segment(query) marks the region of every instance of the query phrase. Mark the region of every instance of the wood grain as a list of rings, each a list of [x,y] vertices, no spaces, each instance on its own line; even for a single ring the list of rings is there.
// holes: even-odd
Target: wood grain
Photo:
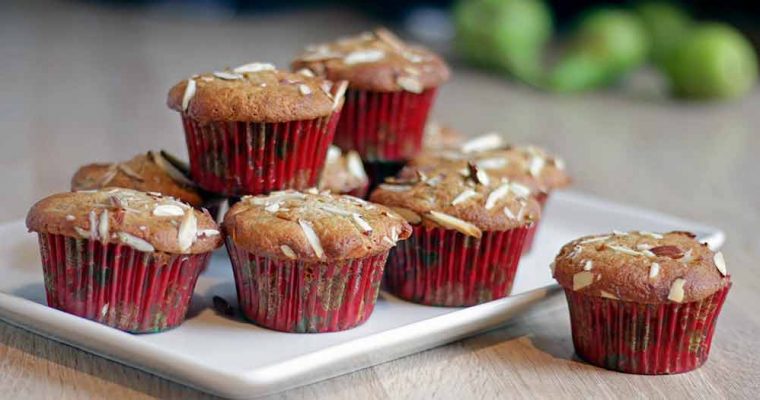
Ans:
[[[677,376],[649,377],[618,374],[589,366],[574,358],[564,297],[556,296],[537,309],[492,332],[344,376],[273,396],[279,399],[321,398],[344,399],[494,398],[517,397],[554,398],[757,398],[760,388],[760,314],[756,312],[760,290],[757,261],[760,256],[760,179],[757,174],[757,155],[760,151],[760,93],[736,102],[716,104],[680,104],[663,97],[662,83],[652,71],[640,74],[611,92],[575,97],[558,97],[532,91],[495,77],[456,67],[454,80],[441,91],[435,115],[470,134],[501,128],[517,143],[535,142],[565,156],[579,190],[713,224],[727,230],[726,258],[736,283],[721,317],[709,363],[696,372]],[[194,72],[256,60],[270,60],[284,66],[292,53],[302,44],[360,30],[375,25],[345,12],[315,12],[234,19],[187,17],[170,13],[101,8],[81,2],[31,2],[0,5],[0,185],[0,222],[22,217],[32,202],[50,192],[66,189],[71,172],[84,162],[122,159],[151,148],[163,148],[182,154],[184,144],[177,115],[164,106],[166,90],[176,81]],[[0,323],[0,398],[167,398],[200,399],[208,395]]]

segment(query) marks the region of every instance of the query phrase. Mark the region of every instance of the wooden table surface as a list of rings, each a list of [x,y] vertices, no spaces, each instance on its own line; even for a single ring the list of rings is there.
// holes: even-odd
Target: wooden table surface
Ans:
[[[692,104],[671,101],[663,95],[662,83],[654,73],[641,73],[615,91],[579,97],[558,97],[532,91],[498,78],[456,67],[453,81],[442,90],[434,115],[471,134],[499,128],[516,142],[540,144],[564,156],[574,176],[578,190],[708,223],[723,228],[729,236],[724,252],[735,283],[719,322],[710,361],[701,369],[684,375],[651,377],[620,374],[585,365],[574,357],[564,297],[556,296],[498,330],[361,371],[280,394],[272,398],[329,398],[342,399],[560,397],[723,398],[757,398],[760,388],[760,315],[755,308],[760,300],[760,275],[755,264],[760,256],[760,183],[757,164],[760,142],[760,92],[734,103]],[[147,149],[163,148],[184,154],[184,143],[177,115],[164,107],[165,95],[171,84],[195,72],[255,60],[271,60],[283,66],[299,45],[374,26],[360,17],[346,12],[312,12],[241,19],[213,18],[101,8],[77,2],[4,4],[0,5],[0,135],[0,222],[22,218],[33,201],[51,192],[66,190],[71,173],[83,162],[123,159]],[[0,322],[0,398],[206,398],[206,394],[55,342]]]

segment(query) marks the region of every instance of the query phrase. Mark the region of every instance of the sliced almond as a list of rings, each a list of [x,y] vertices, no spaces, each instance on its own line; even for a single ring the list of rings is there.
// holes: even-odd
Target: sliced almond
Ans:
[[[477,160],[476,163],[477,167],[483,169],[498,169],[505,168],[508,164],[508,159],[501,157],[495,157],[493,158],[489,158]]]
[[[268,205],[264,207],[264,210],[270,213],[276,213],[280,208],[280,204],[279,202],[275,202],[273,203]]]
[[[233,72],[240,74],[245,73],[255,73],[263,71],[272,71],[276,69],[274,65],[269,63],[263,63],[255,62],[253,63],[245,64],[237,67],[233,69]]]
[[[120,242],[139,251],[144,252],[151,252],[155,251],[154,247],[148,242],[142,239],[125,232],[117,232],[117,237]]]
[[[187,111],[189,104],[191,100],[194,96],[196,92],[196,81],[190,78],[187,82],[185,90],[183,95],[182,102],[182,108],[183,112]]]
[[[650,237],[654,239],[663,239],[663,235],[656,233],[645,231],[639,231],[639,233],[640,235]]]
[[[594,279],[593,273],[587,271],[583,271],[577,273],[573,275],[573,291],[577,291],[586,287],[592,284]]]
[[[727,276],[727,270],[724,257],[721,251],[714,254],[713,260],[714,262],[716,267],[723,276]]]
[[[202,229],[197,231],[197,237],[211,237],[220,235],[219,231],[215,229]]]
[[[341,103],[348,87],[348,81],[340,81],[338,84],[333,96],[333,110],[337,109]]]
[[[309,222],[299,219],[298,222],[304,233],[305,237],[312,248],[316,256],[320,259],[324,258],[324,251],[322,247],[321,242],[318,236]]]
[[[343,58],[343,63],[347,65],[352,65],[364,63],[369,63],[378,61],[385,58],[385,53],[383,50],[375,49],[369,49],[367,50],[360,50],[354,51],[350,53]]]
[[[312,92],[309,86],[305,84],[300,84],[298,87],[300,94],[305,96],[311,94]]]
[[[91,210],[88,215],[89,225],[89,237],[93,239],[98,239],[99,235],[98,234],[98,221],[97,216],[95,212],[95,210]]]
[[[68,214],[70,215],[66,215],[65,219],[67,220],[65,221],[72,221],[76,220],[76,217],[72,216],[74,215]]]
[[[87,230],[84,229],[77,226],[73,227],[74,231],[81,237],[87,239],[91,238],[91,233]]]
[[[351,212],[347,210],[343,209],[327,204],[321,204],[320,203],[319,208],[330,213],[335,214],[340,216],[351,217],[354,213]]]
[[[478,195],[478,193],[471,189],[467,189],[460,193],[452,200],[451,205],[455,206],[459,204],[463,203],[469,199]]]
[[[101,242],[106,243],[110,235],[109,234],[109,228],[110,230],[109,221],[109,217],[108,210],[103,210],[100,216],[98,226],[98,234],[100,238]]]
[[[315,76],[314,72],[307,68],[303,68],[299,70],[298,69],[297,73],[308,77],[315,77]]]
[[[456,230],[466,235],[478,238],[482,237],[482,231],[476,226],[468,222],[444,213],[436,211],[429,211],[425,216],[429,219],[445,228]]]
[[[593,268],[593,264],[592,260],[586,260],[583,266],[583,270],[585,271],[589,271]]]
[[[604,236],[599,236],[586,239],[580,242],[580,244],[587,244],[601,242],[605,241],[611,237],[606,235]]]
[[[611,299],[618,300],[619,298],[615,295],[609,292],[602,290],[600,290],[600,295],[601,297]]]
[[[176,217],[183,216],[185,212],[182,208],[176,205],[172,204],[163,204],[161,205],[157,205],[153,210],[152,215],[160,217]]]
[[[658,276],[660,271],[660,267],[659,263],[653,262],[650,266],[649,275],[647,276],[651,279],[653,279]]]
[[[281,245],[280,248],[283,254],[288,258],[292,259],[296,259],[298,257],[297,256],[293,249],[287,245]]]
[[[606,246],[614,251],[625,254],[633,256],[638,256],[643,255],[639,252],[624,246],[610,244]]]
[[[517,182],[512,182],[510,186],[510,188],[511,192],[515,194],[515,196],[519,197],[526,198],[530,196],[532,192],[531,189],[524,185]]]
[[[684,288],[685,280],[682,278],[678,278],[673,281],[670,289],[668,299],[674,302],[678,303],[682,303],[685,296],[685,292]]]
[[[413,76],[400,76],[396,79],[396,83],[405,91],[417,94],[421,93],[425,90],[419,79]]]
[[[340,158],[342,154],[342,153],[341,149],[336,146],[332,145],[331,144],[328,148],[326,159],[327,164],[328,163],[332,163],[337,162]]]
[[[352,214],[351,217],[354,222],[359,228],[364,233],[373,231],[372,230],[372,226],[358,214]]]
[[[388,207],[405,219],[408,222],[412,224],[419,224],[422,219],[420,215],[413,211],[409,209],[400,207]]]
[[[366,180],[367,176],[360,156],[356,151],[352,150],[346,154],[346,165],[348,170],[351,175],[362,180]]]
[[[501,185],[489,193],[485,204],[485,208],[490,210],[495,206],[497,202],[506,197],[509,193],[510,189],[510,183],[506,183]]]
[[[498,133],[494,132],[479,136],[468,141],[463,144],[461,149],[464,153],[481,152],[488,150],[498,149],[503,146],[503,139]]]
[[[400,185],[384,183],[377,186],[381,189],[393,192],[404,192],[408,191],[412,189],[412,186],[408,185]]]
[[[541,173],[545,165],[545,161],[543,157],[538,156],[534,156],[531,160],[529,168],[529,172],[531,176],[536,177],[540,176]]]
[[[239,80],[243,79],[243,76],[237,73],[233,73],[224,71],[216,71],[212,74],[216,77],[225,80]]]
[[[193,244],[197,237],[197,220],[193,210],[187,210],[183,219],[178,229],[178,244],[181,251],[187,251]]]

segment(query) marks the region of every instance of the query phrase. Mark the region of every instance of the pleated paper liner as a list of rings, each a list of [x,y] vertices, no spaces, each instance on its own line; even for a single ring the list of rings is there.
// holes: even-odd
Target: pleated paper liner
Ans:
[[[729,282],[723,289],[700,301],[687,303],[641,304],[581,294],[567,289],[565,293],[569,304],[573,341],[577,355],[591,364],[607,369],[636,374],[676,374],[693,370],[702,365],[708,358],[717,318],[731,285]]]
[[[534,241],[540,224],[543,220],[543,216],[539,221],[537,221],[530,227],[527,235],[525,241],[523,253],[527,253],[532,250]],[[539,193],[534,196],[540,206],[542,211],[542,215],[549,197],[549,193]]]
[[[316,333],[346,330],[364,323],[372,313],[376,302],[388,252],[359,259],[322,263],[279,260],[256,255],[236,246],[232,239],[227,238],[227,247],[231,258],[238,295],[239,305],[244,315],[252,322],[265,328],[292,333]]]
[[[508,296],[511,291],[526,236],[530,228],[524,227],[503,231],[485,231],[480,239],[465,235],[454,230],[415,226],[411,237],[407,240],[400,242],[391,252],[384,279],[385,289],[397,296],[416,303],[437,306],[471,306]]]
[[[226,197],[261,194],[284,189],[304,189],[315,186],[324,165],[327,149],[332,142],[339,115],[337,111],[329,116],[312,120],[271,123],[237,122],[213,122],[202,124],[183,114],[182,118],[184,127],[189,156],[191,178],[204,190]]]
[[[136,333],[158,332],[178,326],[184,321],[199,274],[209,261],[211,253],[192,255],[175,255],[164,253],[141,252],[122,244],[103,244],[98,241],[41,233],[38,236],[42,260],[47,301],[49,306],[74,315],[98,322],[120,330]]]
[[[345,150],[356,150],[365,161],[402,161],[410,159],[420,152],[424,129],[437,89],[428,89],[418,94],[405,91],[387,92],[378,92],[350,89],[346,93],[345,102],[335,134],[335,144]]]

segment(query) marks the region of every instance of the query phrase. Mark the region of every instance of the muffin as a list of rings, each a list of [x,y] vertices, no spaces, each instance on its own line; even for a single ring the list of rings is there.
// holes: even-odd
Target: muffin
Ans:
[[[200,187],[210,192],[227,197],[266,193],[286,188],[302,189],[316,185],[324,163],[328,146],[332,142],[346,86],[345,82],[333,83],[317,77],[307,71],[303,73],[278,72],[272,64],[251,63],[228,70],[196,75],[175,85],[169,92],[167,104],[172,109],[181,113],[190,160],[190,176]]]
[[[434,121],[430,121],[425,127],[423,143],[423,151],[430,151],[446,149],[452,149],[459,148],[465,141],[465,137],[458,131],[446,125],[442,125]]]
[[[584,237],[571,242],[563,247],[553,263],[553,276],[564,289],[569,305],[573,339],[576,354],[590,363],[608,369],[637,374],[674,374],[692,370],[703,364],[707,359],[717,318],[731,284],[723,255],[710,250],[707,245],[697,241],[694,235],[686,232],[672,232],[661,234],[645,232],[616,232],[611,234]]]
[[[417,170],[428,173],[441,169],[464,170],[471,163],[486,171],[491,176],[497,178],[505,178],[529,187],[537,201],[544,207],[551,192],[569,185],[571,180],[565,169],[564,161],[535,146],[514,146],[504,143],[502,136],[496,133],[489,133],[464,142],[456,148],[447,148],[430,150],[409,161],[404,170],[399,175],[403,177],[413,177]],[[525,247],[526,252],[531,249],[539,225],[535,223],[526,240]]]
[[[26,224],[29,230],[38,234],[48,305],[54,308],[125,331],[136,333],[158,332],[180,325],[184,320],[198,276],[208,262],[212,251],[222,245],[222,239],[219,230],[210,216],[170,197],[118,188],[108,188],[99,190],[59,193],[42,199],[33,206],[27,215]]]
[[[345,80],[349,82],[345,105],[336,131],[335,144],[345,150],[356,150],[368,164],[367,168],[373,181],[382,183],[382,177],[373,177],[372,171],[385,174],[398,172],[404,161],[416,156],[421,149],[425,124],[438,87],[449,78],[449,69],[441,58],[428,50],[418,46],[406,44],[388,30],[380,28],[374,31],[324,44],[307,47],[306,51],[292,62],[293,71],[305,69],[331,80]]]
[[[373,311],[389,250],[410,235],[412,229],[403,218],[386,208],[351,196],[331,194],[314,190],[305,193],[294,191],[274,192],[267,196],[247,196],[231,208],[224,220],[223,228],[227,235],[226,243],[233,267],[240,307],[247,318],[255,324],[279,331],[303,333],[329,332],[350,329],[365,322]]]
[[[519,183],[489,177],[485,171],[473,167],[465,171],[441,170],[432,175],[420,173],[414,179],[389,179],[371,194],[370,201],[387,206],[406,218],[414,226],[411,238],[392,250],[386,270],[385,287],[395,295],[416,303],[439,306],[469,306],[505,297],[510,293],[525,239],[530,229],[540,218],[540,207],[527,187]]]
[[[348,194],[360,198],[364,198],[368,192],[369,183],[367,175],[363,167],[362,161],[358,153],[352,150],[343,154],[339,148],[335,146],[331,146],[328,150],[327,158],[319,185],[319,190],[326,190],[336,194]]]

